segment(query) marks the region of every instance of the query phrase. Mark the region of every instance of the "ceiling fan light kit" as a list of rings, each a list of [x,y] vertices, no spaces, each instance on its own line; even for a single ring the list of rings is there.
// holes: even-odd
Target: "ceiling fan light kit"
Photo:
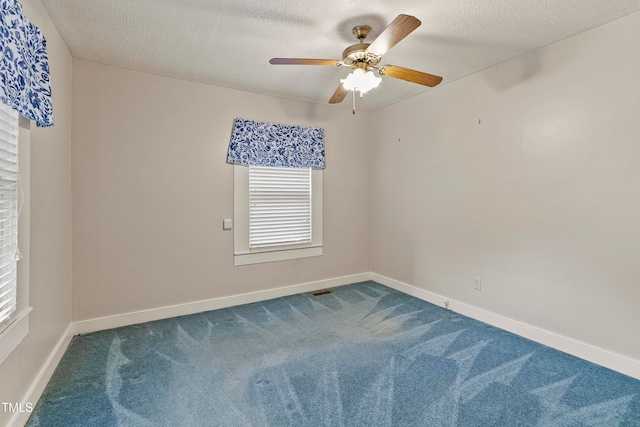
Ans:
[[[340,80],[343,86],[346,90],[357,91],[360,93],[360,98],[365,93],[372,89],[377,87],[382,79],[374,75],[372,71],[365,71],[361,68],[357,68],[344,79]]]
[[[344,79],[340,80],[342,84],[342,88],[347,91],[351,91],[353,102],[352,112],[354,115],[356,111],[355,104],[355,90],[359,91],[361,99],[363,94],[376,87],[380,84],[381,78],[377,77],[370,71],[359,68],[357,68]]]
[[[421,25],[421,21],[413,16],[400,14],[394,19],[372,43],[365,43],[364,39],[370,34],[371,27],[367,25],[355,26],[352,31],[359,42],[348,47],[343,51],[342,60],[313,59],[297,58],[271,58],[270,63],[274,65],[311,65],[334,66],[347,66],[355,70],[344,79],[341,79],[338,87],[328,102],[333,104],[342,102],[349,91],[353,92],[354,106],[353,112],[355,113],[355,91],[360,92],[360,96],[379,85],[381,79],[375,76],[372,70],[376,70],[381,75],[431,87],[436,86],[442,81],[442,77],[393,65],[385,65],[378,67],[383,55],[390,49]]]

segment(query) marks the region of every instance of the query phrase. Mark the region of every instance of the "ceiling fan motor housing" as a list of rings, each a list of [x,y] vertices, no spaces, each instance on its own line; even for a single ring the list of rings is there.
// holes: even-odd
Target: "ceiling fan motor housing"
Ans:
[[[358,43],[348,47],[344,50],[342,55],[344,64],[350,66],[357,66],[360,64],[375,66],[376,64],[380,62],[381,57],[373,57],[365,51],[370,44],[368,43]]]
[[[344,64],[350,66],[357,68],[368,69],[369,67],[377,65],[381,61],[381,56],[375,56],[367,52],[367,49],[370,45],[370,43],[364,43],[364,39],[368,36],[372,27],[365,25],[353,27],[352,33],[361,41],[348,47],[344,50],[342,55]]]

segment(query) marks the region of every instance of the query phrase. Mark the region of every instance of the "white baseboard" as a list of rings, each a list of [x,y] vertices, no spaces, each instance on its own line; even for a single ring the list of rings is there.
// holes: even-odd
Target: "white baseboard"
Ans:
[[[32,403],[34,407],[36,403],[40,398],[46,386],[53,374],[68,346],[72,338],[73,322],[67,328],[56,344],[40,370],[30,386],[21,402],[27,402]],[[31,413],[27,412],[16,412],[7,425],[7,427],[20,427],[25,425]]]
[[[539,343],[619,372],[640,380],[640,361],[612,352],[608,350],[525,323],[435,293],[371,272],[371,280],[444,308],[444,301],[447,300],[449,309],[463,315],[513,333]]]
[[[74,322],[74,335],[92,332],[140,323],[196,313],[233,306],[267,300],[300,293],[307,292],[369,280],[371,276],[369,272],[322,280],[295,285],[217,298],[133,312]]]

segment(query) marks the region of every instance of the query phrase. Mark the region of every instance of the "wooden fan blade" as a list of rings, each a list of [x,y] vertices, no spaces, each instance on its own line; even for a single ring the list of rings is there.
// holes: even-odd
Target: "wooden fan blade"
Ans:
[[[336,90],[329,101],[330,104],[334,104],[342,102],[349,91],[345,89],[342,83],[340,83]]]
[[[294,58],[272,58],[269,62],[274,65],[310,65],[333,66],[337,66],[342,64],[342,61],[338,60],[318,59]]]
[[[414,16],[399,14],[371,44],[367,49],[367,53],[377,56],[381,56],[421,25],[421,21]]]
[[[442,77],[409,69],[392,65],[386,65],[379,68],[379,73],[382,75],[399,79],[431,87],[438,85],[442,81]]]

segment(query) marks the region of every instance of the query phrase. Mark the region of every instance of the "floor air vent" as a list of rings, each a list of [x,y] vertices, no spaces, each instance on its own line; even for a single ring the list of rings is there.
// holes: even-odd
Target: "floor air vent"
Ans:
[[[322,291],[318,291],[311,293],[311,295],[316,297],[330,294],[334,293],[330,290],[320,290]]]

